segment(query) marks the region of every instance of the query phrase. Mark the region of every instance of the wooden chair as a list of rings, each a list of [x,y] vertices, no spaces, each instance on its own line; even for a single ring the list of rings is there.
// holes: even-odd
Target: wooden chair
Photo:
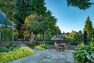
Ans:
[[[56,50],[61,51],[63,51],[63,47],[62,46],[61,47],[59,43],[58,45],[55,41],[55,44]]]
[[[58,45],[55,41],[55,44],[56,50],[61,51],[61,52],[67,50],[68,46],[67,45],[62,43],[58,43]]]

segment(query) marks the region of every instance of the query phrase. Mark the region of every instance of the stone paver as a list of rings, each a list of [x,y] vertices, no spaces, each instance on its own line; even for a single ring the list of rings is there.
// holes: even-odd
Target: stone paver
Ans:
[[[67,51],[63,52],[59,52],[53,49],[48,49],[44,50],[40,50],[36,51],[37,52],[33,55],[29,56],[19,59],[12,61],[11,61],[7,63],[74,63],[74,62],[72,54],[72,50]]]

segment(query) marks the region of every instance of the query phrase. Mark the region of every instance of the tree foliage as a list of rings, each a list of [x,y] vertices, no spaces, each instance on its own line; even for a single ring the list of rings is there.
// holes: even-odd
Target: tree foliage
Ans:
[[[92,23],[89,16],[88,15],[86,22],[85,21],[84,31],[88,32],[87,33],[87,37],[90,38],[91,38],[92,34],[92,32],[93,28]]]
[[[77,45],[82,42],[83,42],[83,34],[81,30],[79,32],[73,31],[70,33],[66,33],[65,38],[69,41],[71,45]]]
[[[15,17],[20,23],[24,23],[25,18],[31,14],[32,7],[32,3],[31,2],[33,1],[29,0],[15,0]]]
[[[28,22],[29,24],[27,25],[30,28],[30,30],[32,30],[34,33],[41,33],[42,35],[45,35],[45,31],[47,33],[47,32],[51,32],[51,34],[57,34],[58,31],[60,33],[61,31],[60,30],[59,27],[56,26],[56,22],[58,21],[56,19],[54,16],[52,16],[51,11],[46,9],[44,0],[32,0],[32,11],[34,14],[32,14],[26,18],[25,22]],[[34,15],[35,14],[35,15]]]
[[[11,20],[15,20],[16,22],[16,27],[20,33],[21,30],[23,30],[21,29],[26,27],[23,27],[23,23],[24,24],[29,27],[29,31],[31,31],[31,30],[36,33],[44,33],[46,31],[51,32],[52,35],[59,33],[61,33],[61,32],[58,26],[56,26],[56,22],[57,22],[56,18],[53,16],[52,15],[50,10],[47,10],[46,6],[45,8],[45,1],[43,0],[9,0],[5,1],[7,0],[4,0],[0,1],[0,9],[6,13],[6,15],[8,15]],[[28,28],[24,29],[27,30],[27,29]]]
[[[30,15],[32,10],[32,2],[31,4],[32,0],[15,0],[15,18],[17,21],[17,29],[18,29],[20,34],[22,34],[19,36],[22,36],[24,30],[23,27],[24,29],[23,25],[26,17]]]
[[[45,15],[47,9],[46,9],[44,0],[32,0],[32,12],[37,13],[39,15]]]
[[[0,10],[6,14],[9,19],[13,19],[12,18],[14,11],[14,2],[13,1],[15,0],[0,0]]]
[[[92,6],[94,4],[90,1],[92,0],[67,0],[68,7],[69,6],[73,6],[77,7],[82,10],[85,10]]]

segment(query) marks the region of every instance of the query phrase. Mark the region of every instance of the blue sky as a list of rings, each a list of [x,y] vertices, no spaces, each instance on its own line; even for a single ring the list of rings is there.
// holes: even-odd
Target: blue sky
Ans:
[[[47,9],[51,11],[53,16],[55,16],[57,19],[57,24],[61,30],[63,33],[63,31],[66,32],[71,32],[72,30],[76,31],[83,30],[85,23],[86,18],[87,18],[89,15],[94,26],[94,6],[93,6],[90,8],[84,11],[79,9],[75,7],[68,7],[67,4],[66,0],[45,0]]]

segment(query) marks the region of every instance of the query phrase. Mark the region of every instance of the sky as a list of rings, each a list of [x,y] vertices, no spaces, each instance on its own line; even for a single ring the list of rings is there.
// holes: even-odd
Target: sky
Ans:
[[[63,32],[71,32],[72,30],[76,31],[83,30],[85,23],[86,20],[89,15],[92,22],[92,23],[94,27],[94,6],[93,6],[88,9],[84,11],[85,10],[81,10],[75,7],[68,7],[67,4],[66,0],[45,0],[45,4],[46,2],[45,7],[46,5],[47,9],[51,11],[53,16],[55,16],[57,19],[57,24],[59,27],[62,33]]]

